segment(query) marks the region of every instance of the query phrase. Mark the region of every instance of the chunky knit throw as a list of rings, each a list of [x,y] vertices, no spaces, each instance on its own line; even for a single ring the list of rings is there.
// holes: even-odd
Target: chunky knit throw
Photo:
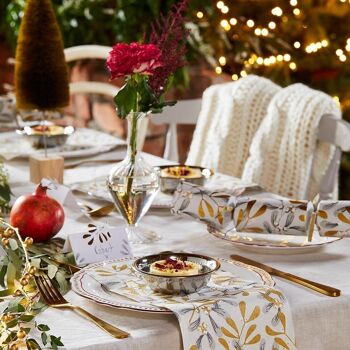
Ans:
[[[235,82],[211,86],[203,93],[202,107],[197,124],[186,163],[192,165],[197,165],[211,168],[218,172],[237,177],[241,177],[243,169],[249,154],[249,149],[252,140],[259,126],[266,115],[268,106],[272,98],[281,88],[276,85],[269,80],[252,75]]]
[[[250,155],[244,167],[242,179],[257,183],[267,190],[284,196],[301,199],[311,199],[318,193],[320,184],[334,154],[334,146],[326,143],[317,141],[318,124],[323,114],[330,113],[341,119],[341,113],[337,105],[330,96],[301,84],[294,84],[276,93],[269,105],[267,114],[254,136],[250,149]]]

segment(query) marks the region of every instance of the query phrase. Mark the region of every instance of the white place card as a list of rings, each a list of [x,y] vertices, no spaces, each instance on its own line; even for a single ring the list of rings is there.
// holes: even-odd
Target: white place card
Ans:
[[[41,180],[42,187],[43,186],[47,187],[47,194],[51,197],[58,201],[61,205],[71,209],[77,209],[81,210],[70,188],[66,186],[62,185],[58,183],[54,180],[50,180],[45,178]]]
[[[95,226],[95,224],[90,223],[85,232],[75,233],[68,236],[63,250],[64,252],[73,251],[76,262],[78,266],[79,266],[102,261],[110,259],[127,257],[132,255],[131,249],[128,241],[127,234],[123,226],[117,227],[113,227],[106,225]]]

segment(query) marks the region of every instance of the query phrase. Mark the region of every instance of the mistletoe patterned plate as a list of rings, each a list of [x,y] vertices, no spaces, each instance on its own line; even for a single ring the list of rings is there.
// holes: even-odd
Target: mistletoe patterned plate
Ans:
[[[311,253],[322,249],[329,244],[339,241],[342,237],[321,237],[316,228],[314,232],[312,241],[309,243],[306,236],[299,236],[264,233],[257,233],[239,232],[233,229],[226,232],[221,231],[208,224],[208,231],[216,237],[227,241],[234,245],[237,248],[251,252],[273,254],[296,254]]]
[[[98,303],[121,309],[135,310],[154,313],[172,313],[169,309],[156,305],[150,301],[145,301],[153,293],[145,281],[132,267],[135,258],[124,258],[90,265],[76,273],[71,279],[71,283],[73,291],[82,296]],[[263,285],[267,287],[274,287],[274,282],[271,276],[266,272],[258,268],[235,261],[223,259],[218,259],[221,264],[220,270],[212,274],[212,282],[221,287],[232,286],[236,284],[241,286],[242,282],[245,283]],[[169,295],[169,302],[174,303],[188,300],[186,296],[173,298]],[[104,288],[101,283],[108,287],[109,291]]]

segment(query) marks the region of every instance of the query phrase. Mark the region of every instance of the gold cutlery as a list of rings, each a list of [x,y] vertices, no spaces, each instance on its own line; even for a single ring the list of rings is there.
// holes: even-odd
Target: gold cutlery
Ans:
[[[64,169],[72,169],[82,165],[93,163],[107,163],[105,164],[112,163],[117,163],[122,161],[122,159],[97,159],[95,160],[85,160],[71,164],[68,164],[64,166]]]
[[[257,267],[269,273],[269,274],[277,276],[311,289],[322,294],[332,297],[337,297],[341,295],[341,291],[333,287],[325,285],[312,281],[306,279],[292,274],[281,271],[272,267],[250,259],[237,255],[231,255],[231,259],[250,265]]]
[[[39,276],[35,276],[35,280],[41,295],[45,301],[48,305],[54,308],[68,308],[76,311],[81,315],[95,323],[99,327],[108,333],[115,338],[122,339],[127,338],[130,334],[102,320],[83,309],[78,306],[73,305],[66,301],[58,289],[53,285],[51,281],[45,273],[40,273]]]
[[[87,211],[87,214],[93,217],[101,217],[106,216],[117,208],[115,206],[114,204],[108,204],[108,205],[93,209]]]

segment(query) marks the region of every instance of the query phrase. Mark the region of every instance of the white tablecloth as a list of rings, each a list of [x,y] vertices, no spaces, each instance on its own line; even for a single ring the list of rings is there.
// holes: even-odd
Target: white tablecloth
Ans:
[[[238,250],[228,243],[213,237],[206,231],[206,227],[202,224],[163,213],[150,212],[142,221],[142,225],[157,231],[163,236],[162,240],[151,245],[134,245],[133,250],[135,256],[167,250],[181,250],[204,253],[209,255],[228,258],[231,253],[240,254],[306,278],[336,287],[342,290],[342,297],[331,298],[276,278],[277,285],[283,290],[291,305],[295,327],[298,350],[350,350],[350,239],[344,239],[339,242],[326,246],[324,250],[317,253],[290,256],[250,254]],[[182,348],[180,330],[175,316],[151,314],[113,309],[105,306],[100,306],[82,298],[70,291],[66,297],[73,303],[81,306],[107,321],[131,333],[131,337],[123,340],[115,340],[92,324],[71,311],[48,309],[37,317],[37,322],[49,324],[53,334],[61,336],[66,349],[119,350],[133,349],[152,350],[158,349],[177,350]],[[97,176],[106,175],[111,165],[91,165],[65,171],[65,183],[87,180]],[[10,180],[13,188],[29,180],[27,163],[16,161],[7,164],[10,174]],[[122,223],[121,218],[116,215],[106,218],[109,224]],[[147,160],[155,164],[161,164],[160,158],[147,156]]]

